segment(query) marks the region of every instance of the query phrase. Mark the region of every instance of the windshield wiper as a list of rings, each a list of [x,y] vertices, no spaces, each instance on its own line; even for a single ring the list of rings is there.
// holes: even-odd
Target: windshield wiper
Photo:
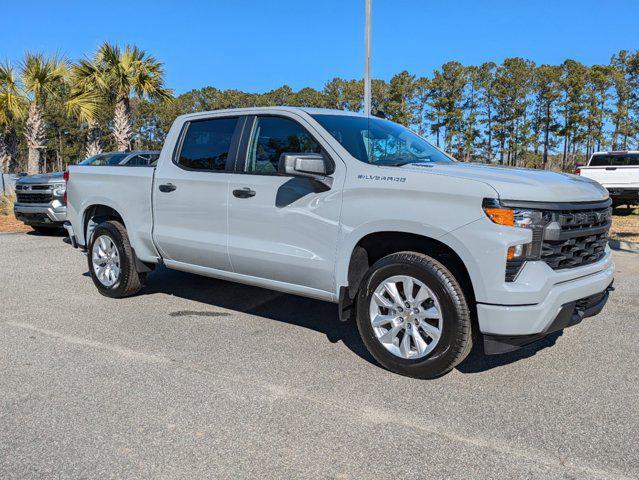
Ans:
[[[404,161],[400,162],[393,162],[381,163],[378,165],[383,166],[394,166],[394,167],[407,165],[408,164],[418,163],[420,162],[408,161]]]

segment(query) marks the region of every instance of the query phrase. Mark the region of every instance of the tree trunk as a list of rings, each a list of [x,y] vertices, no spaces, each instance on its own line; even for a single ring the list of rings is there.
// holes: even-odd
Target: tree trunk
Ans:
[[[0,134],[0,173],[11,173],[17,169],[17,161],[18,139],[15,131],[12,127],[6,126]]]
[[[543,153],[543,169],[546,170],[547,168],[548,158],[549,136],[549,129],[550,117],[549,113],[546,117],[544,128],[544,132]]]
[[[89,123],[87,135],[86,151],[85,153],[87,158],[97,155],[102,153],[101,138],[101,133],[100,129],[98,125],[94,123]]]
[[[4,173],[8,173],[9,160],[7,140],[6,139],[6,129],[0,132],[0,174]]]
[[[116,102],[114,117],[113,134],[118,152],[119,151],[126,151],[130,150],[132,133],[131,114],[129,98],[126,96],[120,96]]]
[[[491,163],[493,159],[492,144],[492,123],[491,112],[490,107],[487,112],[487,128],[488,142],[488,146],[487,150],[489,161],[491,161]]]
[[[39,105],[34,102],[30,105],[24,131],[28,149],[28,155],[27,172],[29,175],[39,173],[41,168],[41,151],[44,147],[45,135],[45,125],[42,111]]]

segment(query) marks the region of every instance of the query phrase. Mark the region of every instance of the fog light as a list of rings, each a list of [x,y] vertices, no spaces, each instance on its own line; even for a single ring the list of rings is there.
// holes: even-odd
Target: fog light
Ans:
[[[524,254],[524,245],[515,245],[517,246],[512,246],[508,248],[507,256],[507,260],[509,261],[522,258]]]

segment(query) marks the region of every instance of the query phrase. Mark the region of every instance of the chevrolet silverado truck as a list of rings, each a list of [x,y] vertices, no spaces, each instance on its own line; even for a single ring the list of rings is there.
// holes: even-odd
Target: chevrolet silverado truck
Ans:
[[[66,205],[64,197],[66,188],[63,172],[55,172],[21,177],[16,183],[15,188],[16,200],[14,204],[14,214],[16,218],[32,228],[39,233],[50,233],[61,230],[66,219]]]
[[[598,182],[608,190],[614,206],[625,204],[630,205],[639,205],[639,151],[612,151],[610,152],[595,152],[589,160],[587,165],[578,168],[577,173],[582,176],[589,178]]]
[[[575,175],[459,163],[406,128],[386,120],[343,111],[282,107],[241,109],[190,114],[178,117],[169,131],[156,167],[139,169],[73,166],[67,171],[69,243],[85,251],[92,279],[100,294],[118,298],[139,292],[148,273],[159,266],[337,303],[340,320],[354,319],[364,344],[379,363],[394,372],[420,378],[433,378],[448,372],[467,356],[475,340],[482,341],[485,353],[504,353],[600,313],[612,288],[614,267],[606,237],[612,220],[609,193],[597,183]]]

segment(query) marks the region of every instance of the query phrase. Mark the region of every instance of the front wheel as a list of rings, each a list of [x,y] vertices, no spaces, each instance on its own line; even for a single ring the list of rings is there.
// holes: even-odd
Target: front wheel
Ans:
[[[121,298],[136,294],[142,287],[146,275],[138,273],[135,267],[135,259],[125,227],[117,221],[107,221],[98,225],[93,233],[88,251],[88,264],[92,279],[99,292],[103,295],[114,298]]]
[[[358,295],[357,324],[362,340],[372,355],[382,366],[396,373],[417,378],[435,378],[448,372],[463,360],[472,349],[471,318],[464,292],[451,272],[444,265],[430,257],[416,252],[403,252],[385,256],[371,267],[364,279]]]

